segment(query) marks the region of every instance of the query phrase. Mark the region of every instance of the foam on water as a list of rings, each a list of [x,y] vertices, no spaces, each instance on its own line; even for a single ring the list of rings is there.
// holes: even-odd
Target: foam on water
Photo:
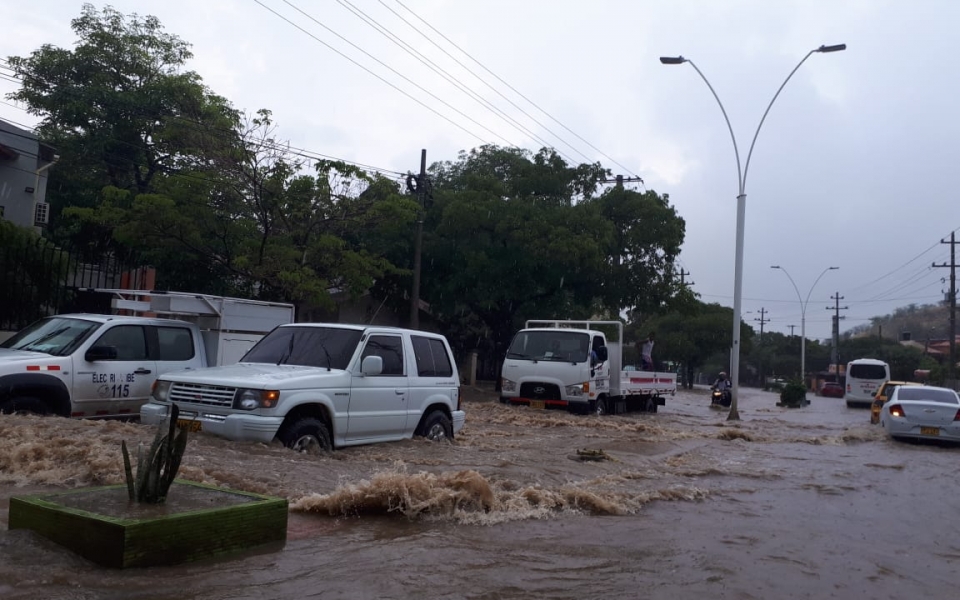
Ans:
[[[627,491],[609,489],[597,484],[613,482],[618,477],[552,487],[537,485],[520,486],[511,481],[490,481],[475,470],[450,471],[437,474],[425,472],[409,473],[404,465],[398,465],[391,470],[379,472],[369,479],[354,483],[344,483],[329,494],[309,494],[291,502],[291,511],[319,513],[330,516],[354,516],[364,514],[396,514],[411,518],[424,518],[485,525],[520,520],[552,518],[565,514],[617,515],[633,514],[653,500],[700,500],[708,496],[708,491],[697,487],[675,485],[653,490]]]

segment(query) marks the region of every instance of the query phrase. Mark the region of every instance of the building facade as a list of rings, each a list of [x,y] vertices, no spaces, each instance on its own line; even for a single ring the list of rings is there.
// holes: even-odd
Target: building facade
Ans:
[[[58,158],[53,147],[41,142],[35,134],[27,130],[0,119],[0,217],[18,225],[41,228],[48,224],[49,216],[49,206],[45,200],[48,172]]]

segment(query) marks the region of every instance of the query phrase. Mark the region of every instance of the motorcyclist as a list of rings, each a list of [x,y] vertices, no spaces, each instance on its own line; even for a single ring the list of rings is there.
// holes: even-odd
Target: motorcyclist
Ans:
[[[718,376],[717,380],[712,384],[711,389],[716,390],[723,392],[727,392],[732,386],[732,384],[728,378],[726,372],[721,371]]]
[[[727,377],[726,372],[720,372],[716,381],[712,385],[710,389],[720,393],[720,397],[719,401],[715,394],[712,400],[712,404],[717,404],[723,406],[728,406],[730,402],[732,382]]]

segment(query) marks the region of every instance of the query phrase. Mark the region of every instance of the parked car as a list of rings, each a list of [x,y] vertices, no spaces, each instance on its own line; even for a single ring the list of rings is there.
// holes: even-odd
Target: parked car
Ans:
[[[881,424],[892,438],[938,439],[960,442],[960,397],[953,389],[931,386],[898,386],[881,410]]]
[[[820,395],[825,397],[840,398],[844,398],[844,388],[840,383],[834,382],[824,382],[821,387],[820,391]]]
[[[917,386],[922,384],[913,382],[897,381],[890,380],[885,382],[881,386],[877,391],[871,406],[871,416],[870,420],[871,424],[876,424],[880,422],[880,413],[883,405],[888,400],[890,396],[897,387],[905,385],[912,386]]]

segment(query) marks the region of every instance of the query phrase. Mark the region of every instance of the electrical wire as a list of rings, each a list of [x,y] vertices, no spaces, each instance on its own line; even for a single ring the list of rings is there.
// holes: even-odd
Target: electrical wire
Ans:
[[[430,24],[399,0],[395,0],[397,3],[426,26],[508,88],[554,122],[594,150],[633,176],[637,176],[635,171],[623,165],[555,118],[544,109],[504,80]],[[543,128],[562,141],[563,139],[523,110],[526,115]],[[427,36],[421,32],[419,33],[453,59],[453,57]],[[482,81],[492,89],[506,99],[506,97],[481,78],[468,69],[473,75]],[[384,2],[380,0],[381,4],[391,10]],[[521,110],[519,106],[511,102],[517,108]],[[463,63],[457,62],[466,69]]]
[[[391,82],[366,67],[298,25],[286,17],[275,11],[258,0],[253,0],[258,4],[276,16],[312,38],[355,65],[359,67],[410,99],[417,103],[484,144],[489,145],[489,142],[449,118]]]
[[[336,0],[355,16],[436,73],[459,90],[514,128],[537,141],[544,147],[553,147],[553,145],[522,124],[492,103],[487,100],[456,77],[414,48],[393,32],[347,0]],[[577,161],[559,149],[553,148],[571,163],[576,163]],[[588,157],[574,148],[582,156],[589,161]]]

